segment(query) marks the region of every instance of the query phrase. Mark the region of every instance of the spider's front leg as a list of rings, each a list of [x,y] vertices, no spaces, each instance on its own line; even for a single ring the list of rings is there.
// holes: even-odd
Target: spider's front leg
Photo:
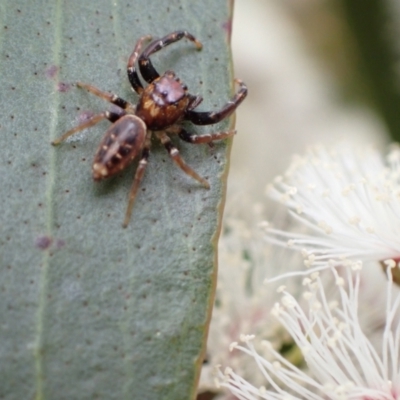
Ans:
[[[193,123],[197,125],[208,125],[217,123],[229,116],[230,116],[246,97],[247,95],[247,87],[244,82],[238,79],[235,79],[235,82],[239,85],[239,89],[232,99],[225,104],[220,111],[214,112],[197,112],[193,110],[187,110],[185,114],[185,120],[189,120]]]
[[[139,57],[141,49],[143,42],[153,39],[151,35],[147,35],[140,38],[137,42],[133,51],[128,60],[127,69],[128,78],[130,82],[133,89],[140,95],[144,89],[142,84],[137,73],[135,65],[138,57]]]
[[[149,59],[150,55],[173,43],[178,41],[185,37],[186,38],[195,43],[197,49],[200,50],[202,49],[202,44],[192,35],[186,31],[176,31],[167,35],[160,39],[155,40],[147,46],[139,58],[139,65],[140,71],[142,75],[146,82],[151,83],[156,79],[159,78],[159,75],[152,64],[151,60]]]

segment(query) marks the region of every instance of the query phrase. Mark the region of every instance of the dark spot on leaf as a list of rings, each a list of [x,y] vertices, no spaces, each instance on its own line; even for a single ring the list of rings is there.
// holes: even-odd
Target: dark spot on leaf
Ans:
[[[55,243],[56,248],[59,249],[65,246],[66,243],[65,242],[63,239],[57,239]]]
[[[94,116],[94,113],[91,111],[82,111],[84,112],[80,113],[79,118],[78,116],[79,123],[82,123],[88,120]]]
[[[60,92],[64,93],[68,91],[69,91],[69,90],[71,86],[70,84],[62,82],[59,82],[57,86],[57,90]]]
[[[223,23],[222,27],[227,35],[228,40],[229,42],[231,38],[232,28],[232,21],[230,18],[229,20]]]
[[[45,71],[45,73],[46,77],[51,79],[55,77],[57,75],[59,68],[57,66],[53,65],[50,65]]]
[[[35,246],[40,249],[43,250],[45,250],[49,248],[52,243],[52,238],[48,236],[39,236],[35,241]]]

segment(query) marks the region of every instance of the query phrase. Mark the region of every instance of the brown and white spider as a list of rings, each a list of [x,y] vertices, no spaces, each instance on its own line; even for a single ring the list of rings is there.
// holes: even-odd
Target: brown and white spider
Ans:
[[[139,153],[140,159],[129,195],[128,205],[123,224],[126,228],[130,219],[135,198],[147,164],[151,145],[151,137],[153,132],[165,147],[174,162],[187,174],[202,184],[205,188],[210,189],[209,183],[184,162],[180,155],[178,150],[172,143],[168,134],[176,134],[184,141],[195,144],[206,143],[227,138],[234,135],[234,131],[221,132],[205,134],[200,136],[186,131],[179,123],[185,120],[191,121],[194,125],[207,125],[216,123],[231,115],[247,95],[247,87],[241,80],[235,80],[239,85],[239,91],[218,112],[198,112],[193,110],[202,102],[202,97],[189,94],[187,90],[187,86],[183,84],[173,71],[166,71],[161,77],[157,72],[149,59],[150,55],[158,51],[164,47],[185,37],[194,43],[199,51],[203,45],[192,35],[186,31],[175,31],[162,38],[152,41],[140,55],[143,42],[150,40],[152,36],[143,36],[138,40],[132,53],[129,58],[127,68],[128,77],[132,87],[140,96],[136,106],[114,94],[101,91],[94,86],[79,82],[76,84],[91,93],[118,106],[121,110],[112,112],[106,111],[94,116],[87,121],[68,131],[60,137],[51,143],[57,145],[73,134],[90,127],[107,118],[112,124],[106,132],[96,152],[92,166],[93,178],[96,181],[115,175],[128,166]],[[135,67],[137,59],[141,75],[149,85],[144,89]]]

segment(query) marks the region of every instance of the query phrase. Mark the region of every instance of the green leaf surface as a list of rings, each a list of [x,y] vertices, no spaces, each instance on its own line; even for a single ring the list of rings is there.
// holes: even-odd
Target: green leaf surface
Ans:
[[[0,159],[0,399],[23,399],[189,399],[195,397],[195,385],[202,362],[207,325],[211,310],[216,276],[216,250],[228,165],[229,141],[217,143],[212,150],[206,145],[192,145],[173,139],[187,163],[210,182],[211,190],[205,189],[175,166],[162,146],[153,141],[149,164],[127,230],[121,227],[127,203],[127,197],[137,162],[114,179],[95,184],[91,177],[92,157],[103,134],[109,125],[107,121],[77,135],[56,148],[49,145],[52,140],[79,123],[84,115],[110,109],[110,105],[73,85],[77,80],[93,84],[135,102],[137,97],[131,90],[126,75],[126,63],[136,40],[147,33],[159,37],[178,29],[187,29],[203,43],[203,50],[199,53],[190,41],[183,40],[154,55],[151,60],[160,72],[171,69],[187,84],[191,93],[204,95],[199,110],[214,110],[222,106],[232,94],[232,76],[229,48],[231,2],[176,0],[122,1],[0,0],[0,80],[1,84]],[[190,128],[197,133],[229,129],[230,120],[214,126]]]

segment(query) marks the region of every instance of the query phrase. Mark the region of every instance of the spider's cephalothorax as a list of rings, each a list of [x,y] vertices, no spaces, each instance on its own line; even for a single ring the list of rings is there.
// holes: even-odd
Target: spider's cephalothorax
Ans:
[[[136,115],[144,121],[148,129],[153,130],[159,130],[172,125],[180,119],[184,114],[192,98],[187,92],[187,87],[181,83],[172,71],[167,71],[164,75],[158,78],[145,88],[136,107]]]
[[[196,44],[197,49],[201,49],[202,45],[195,37],[186,31],[177,31],[167,35],[161,39],[154,40],[140,53],[143,42],[150,39],[150,36],[144,36],[138,40],[128,62],[127,69],[128,77],[133,89],[139,94],[139,100],[136,106],[114,94],[104,92],[93,86],[79,82],[77,84],[95,95],[104,99],[118,106],[121,110],[112,112],[106,111],[94,116],[87,121],[67,132],[52,142],[55,146],[75,133],[92,126],[104,119],[108,119],[112,124],[106,132],[95,155],[92,168],[94,181],[100,180],[114,175],[124,169],[140,154],[140,159],[129,196],[128,206],[123,224],[124,228],[128,225],[135,198],[146,167],[151,145],[151,137],[153,132],[165,147],[173,160],[183,171],[199,182],[208,189],[210,184],[183,161],[178,150],[172,143],[168,134],[176,134],[184,141],[195,144],[207,143],[231,137],[236,132],[232,131],[211,133],[199,136],[185,130],[179,123],[186,120],[198,125],[207,125],[217,123],[230,115],[244,99],[247,94],[247,87],[242,81],[236,80],[239,85],[239,89],[232,99],[217,112],[198,112],[194,109],[201,103],[202,97],[189,94],[187,88],[171,70],[160,76],[149,59],[150,55],[158,51],[164,47],[185,37]],[[135,65],[137,60],[142,77],[149,84],[145,89],[139,78]]]

